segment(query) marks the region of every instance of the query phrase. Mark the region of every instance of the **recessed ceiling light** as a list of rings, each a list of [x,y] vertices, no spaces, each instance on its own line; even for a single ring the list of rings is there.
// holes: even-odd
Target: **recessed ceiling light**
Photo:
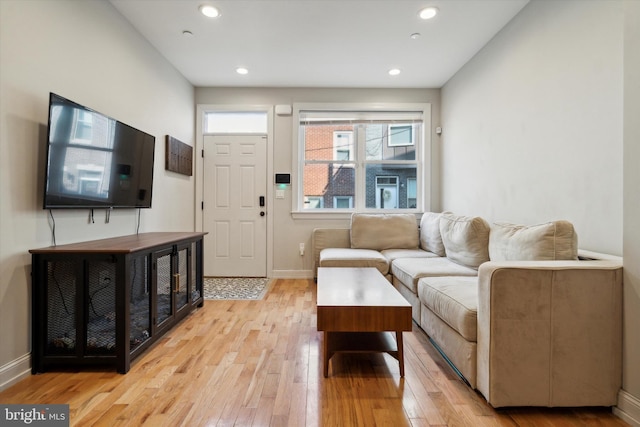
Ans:
[[[239,67],[235,69],[238,74],[245,75],[249,73],[248,69],[244,67]]]
[[[401,72],[401,70],[397,68],[393,68],[388,71],[389,75],[394,76],[399,75]]]
[[[188,30],[185,30],[182,32],[183,36],[188,37],[192,37],[193,35],[193,33],[192,32]]]
[[[216,7],[209,5],[201,5],[199,9],[202,14],[208,17],[213,18],[220,16],[220,12]]]
[[[416,40],[414,39],[418,39],[421,35],[420,33],[412,33],[410,36],[410,38]]]
[[[432,18],[436,16],[438,12],[438,8],[430,6],[432,7],[427,7],[419,11],[418,16],[422,19],[427,20]]]

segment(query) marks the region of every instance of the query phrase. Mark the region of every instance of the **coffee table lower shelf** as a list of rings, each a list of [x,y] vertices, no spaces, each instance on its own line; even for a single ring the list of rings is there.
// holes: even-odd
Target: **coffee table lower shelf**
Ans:
[[[402,331],[395,332],[396,338],[393,337],[393,332],[386,331],[378,332],[346,332],[324,331],[324,376],[328,378],[329,362],[332,356],[337,353],[365,353],[376,352],[387,353],[399,361],[400,376],[404,378],[404,367],[403,346]]]

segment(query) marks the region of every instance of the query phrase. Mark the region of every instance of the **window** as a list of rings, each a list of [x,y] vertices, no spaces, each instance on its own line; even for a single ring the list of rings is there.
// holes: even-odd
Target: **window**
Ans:
[[[425,160],[426,152],[431,151],[424,144],[424,117],[429,117],[429,104],[410,104],[381,109],[380,106],[334,106],[330,108],[314,105],[294,105],[294,124],[299,140],[295,150],[298,158],[298,190],[294,197],[294,210],[298,212],[375,211],[384,210],[421,211],[427,198],[419,192],[425,181],[423,164],[429,164]]]
[[[342,208],[346,209],[354,207],[353,206],[353,197],[349,196],[335,196],[333,205],[337,208]]]
[[[323,200],[322,196],[305,196],[304,202],[306,210],[307,209],[314,209],[323,208],[324,206]]]
[[[413,207],[413,208],[417,207],[417,185],[416,178],[408,178],[407,181],[407,205],[409,208]]]
[[[407,146],[414,145],[414,126],[410,124],[401,124],[403,125],[390,124],[388,128],[388,146]]]
[[[333,136],[334,158],[337,160],[347,160],[345,161],[353,160],[354,156],[353,149],[353,131],[334,131]]]
[[[233,133],[266,134],[268,130],[268,113],[260,111],[210,111],[205,113],[203,128],[204,133],[215,133],[224,134]]]

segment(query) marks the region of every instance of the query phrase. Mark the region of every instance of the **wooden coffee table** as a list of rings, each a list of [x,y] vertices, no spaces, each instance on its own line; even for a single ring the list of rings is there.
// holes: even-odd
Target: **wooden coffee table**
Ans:
[[[323,355],[324,377],[328,376],[329,361],[334,354],[340,352],[385,352],[399,360],[400,376],[404,378],[404,364],[402,331],[410,331],[412,327],[412,307],[376,268],[328,268],[322,267],[318,269],[317,288],[317,331],[324,331]],[[390,333],[384,331],[395,331],[395,341]]]

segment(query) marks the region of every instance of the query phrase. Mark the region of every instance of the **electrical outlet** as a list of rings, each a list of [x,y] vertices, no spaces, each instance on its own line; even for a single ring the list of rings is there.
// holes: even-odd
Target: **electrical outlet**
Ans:
[[[300,243],[299,246],[299,250],[300,256],[304,256],[305,245],[304,243]]]

